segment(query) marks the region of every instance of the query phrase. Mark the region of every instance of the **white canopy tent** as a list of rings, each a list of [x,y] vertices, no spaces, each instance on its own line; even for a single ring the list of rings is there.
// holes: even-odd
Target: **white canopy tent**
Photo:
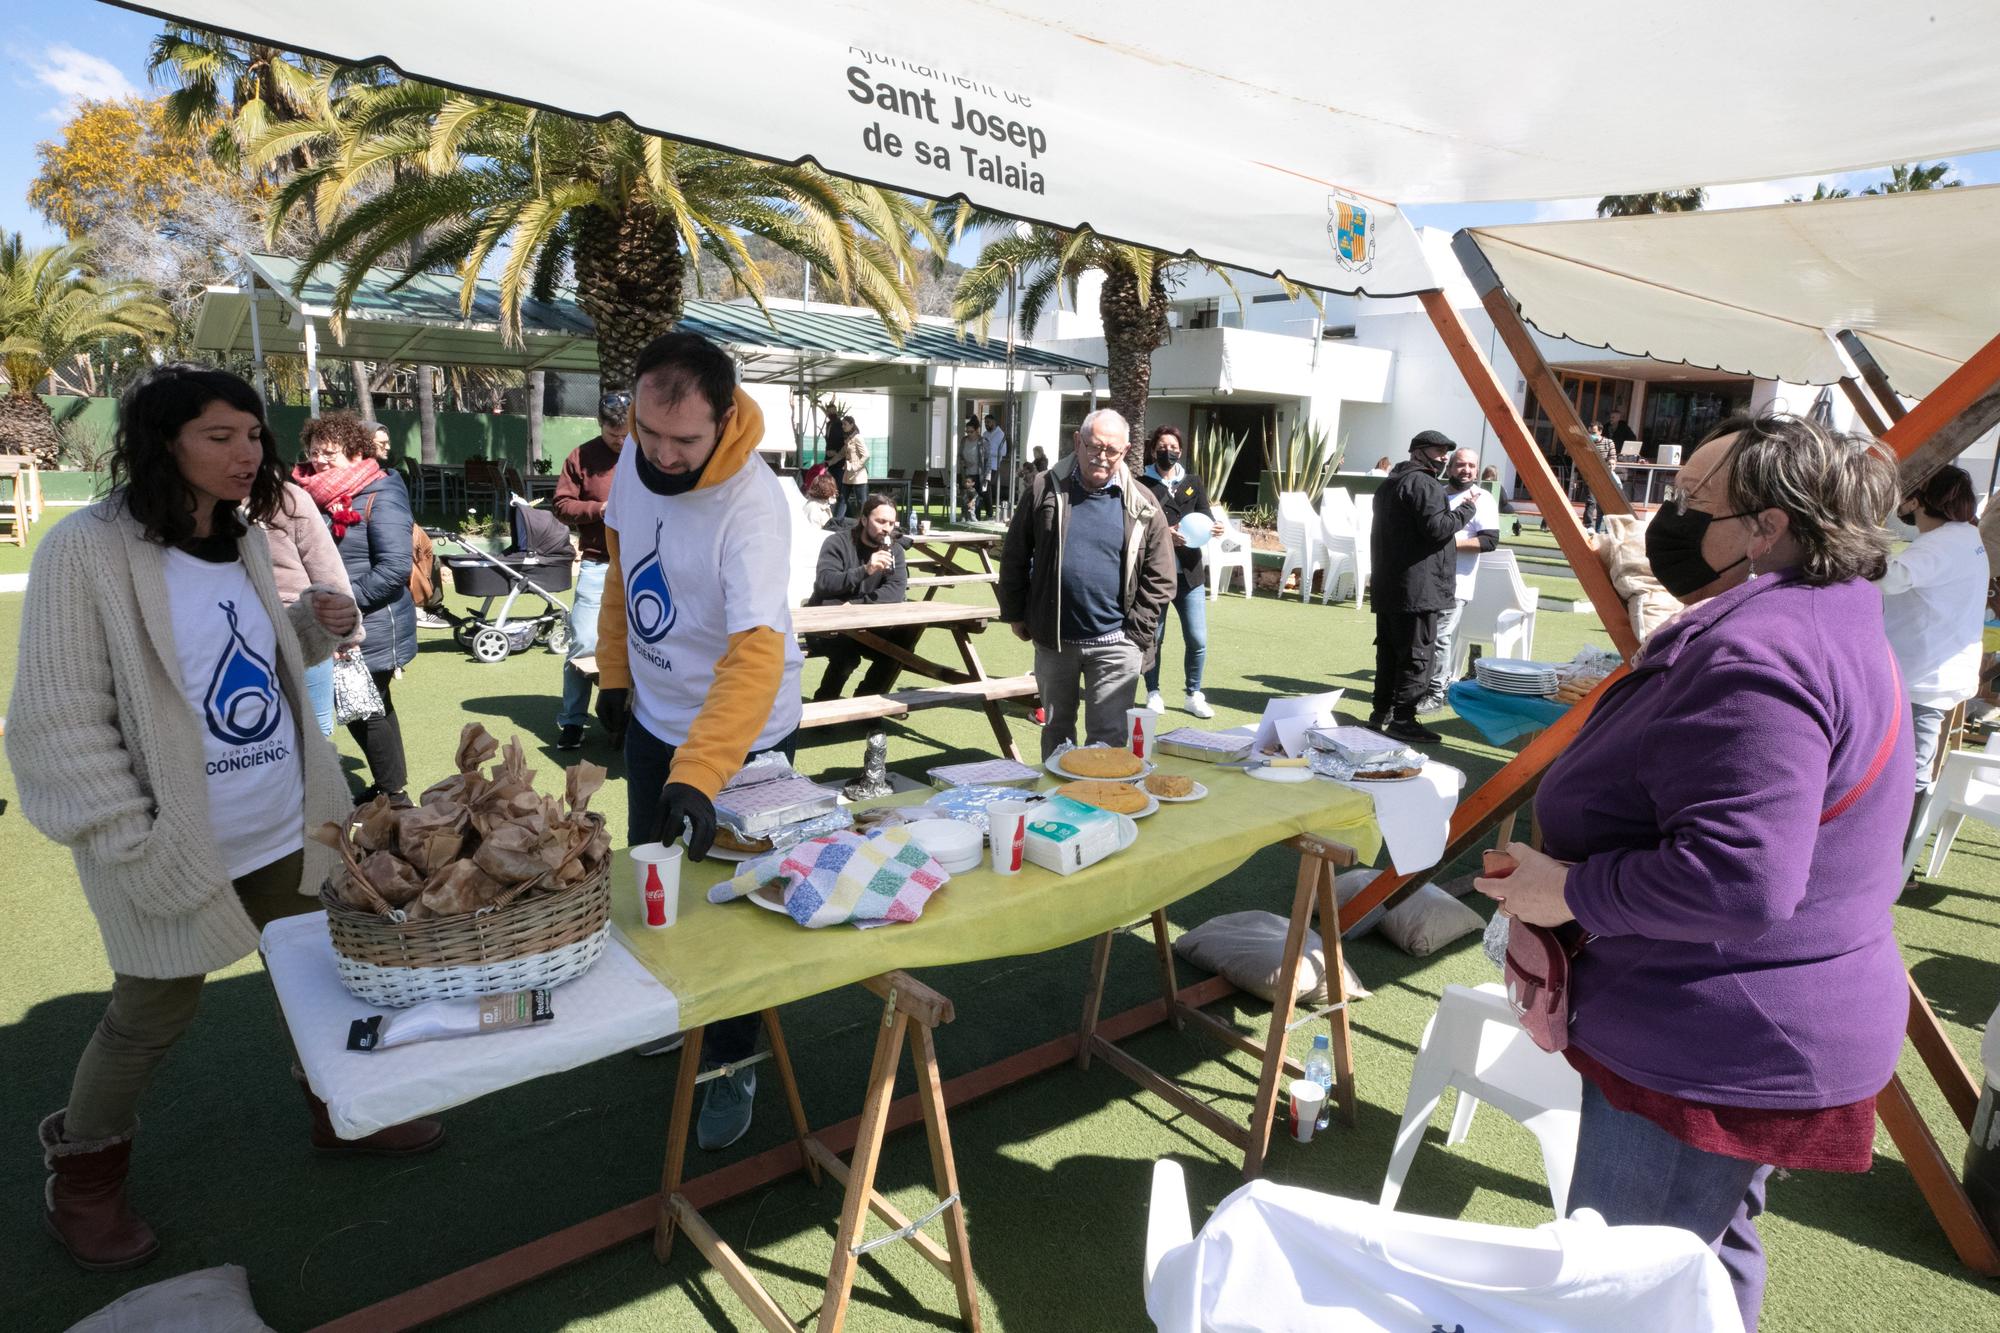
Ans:
[[[1519,306],[1522,317],[1545,334],[1634,355],[1797,384],[1832,384],[1855,373],[1829,333],[1860,334],[1899,392],[1915,399],[1925,395],[2000,330],[2000,189],[1989,186],[1838,199],[1757,208],[1475,228],[1466,233]]]
[[[1764,0],[1752,16],[1732,0],[1607,5],[1598,0],[1540,0],[1531,15],[1465,0],[1391,10],[1257,1],[1221,11],[1197,0],[1015,0],[1002,7],[974,0],[579,0],[560,24],[500,21],[491,0],[171,0],[127,6],[339,59],[384,58],[409,75],[592,117],[621,113],[641,127],[780,161],[809,158],[840,174],[1066,227],[1087,223],[1103,234],[1339,291],[1395,296],[1437,286],[1398,204],[1587,196],[1828,172],[2000,147],[2000,104],[1979,53],[2000,49],[2000,7],[1987,0],[1932,0],[1919,15],[1875,0]],[[1610,69],[1670,72],[1670,95],[1651,80],[1626,94]]]

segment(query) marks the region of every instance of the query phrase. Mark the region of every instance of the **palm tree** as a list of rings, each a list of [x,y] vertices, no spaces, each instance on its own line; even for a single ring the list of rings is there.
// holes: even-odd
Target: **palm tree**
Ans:
[[[172,315],[151,288],[139,283],[108,282],[96,275],[87,239],[29,251],[18,233],[0,240],[0,370],[4,370],[8,387],[0,403],[0,450],[35,455],[39,466],[54,467],[61,442],[51,412],[36,391],[52,372],[91,352],[125,351],[172,336]]]
[[[1822,181],[1817,183],[1813,194],[1809,197],[1802,194],[1796,194],[1788,197],[1787,202],[1793,203],[1844,198],[1850,197],[1851,192],[1845,187],[1829,187],[1827,183]]]
[[[1598,217],[1615,217],[1698,211],[1705,205],[1706,190],[1698,186],[1686,189],[1627,195],[1611,195],[1601,198],[1595,208]]]
[[[982,330],[1007,293],[1011,274],[1017,285],[1017,312],[1021,325],[1032,328],[1051,299],[1076,301],[1078,278],[1092,269],[1104,275],[1098,303],[1106,344],[1110,406],[1129,422],[1133,450],[1141,448],[1153,351],[1168,339],[1167,302],[1170,287],[1190,268],[1219,275],[1234,293],[1235,286],[1224,269],[1197,258],[1178,258],[1150,248],[1107,240],[1086,228],[1074,231],[1037,226],[1018,227],[986,243],[976,261],[961,274],[953,296],[953,316],[963,326],[978,321]],[[954,232],[966,227],[993,229],[994,218],[960,209],[950,225]],[[1280,278],[1281,288],[1295,298],[1302,290]]]
[[[704,251],[717,257],[741,288],[762,304],[765,285],[743,236],[758,235],[814,266],[842,296],[872,308],[897,335],[915,319],[915,295],[906,274],[918,264],[917,238],[940,250],[924,204],[894,192],[837,179],[810,165],[782,166],[643,133],[623,123],[595,123],[408,81],[381,83],[356,78],[343,88],[320,90],[297,119],[272,125],[246,145],[254,164],[303,151],[313,164],[289,177],[272,202],[272,227],[295,209],[311,207],[324,230],[302,269],[335,262],[344,269],[334,303],[344,312],[372,264],[399,257],[407,273],[455,269],[469,311],[479,278],[498,254],[503,325],[518,337],[522,301],[551,298],[566,274],[573,275],[578,302],[596,326],[604,387],[627,387],[640,349],[680,320],[689,278]]]
[[[313,83],[324,67],[323,62],[307,61],[274,47],[246,42],[190,26],[170,23],[150,46],[147,62],[149,80],[175,86],[165,103],[168,123],[181,132],[215,125],[209,148],[218,161],[232,166],[239,161],[243,145],[274,122],[299,116],[310,98]],[[287,163],[293,170],[306,166],[303,157]]]
[[[1863,190],[1863,195],[1878,195],[1960,187],[1963,182],[1956,179],[1944,179],[1952,169],[1950,162],[1942,161],[1929,165],[1919,162],[1894,165],[1889,179]]]

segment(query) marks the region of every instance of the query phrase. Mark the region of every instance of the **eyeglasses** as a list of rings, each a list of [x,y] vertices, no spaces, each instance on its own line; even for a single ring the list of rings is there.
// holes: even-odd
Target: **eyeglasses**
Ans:
[[[1105,459],[1115,459],[1122,458],[1128,451],[1129,445],[1120,444],[1108,446],[1080,446],[1078,451],[1080,456]]]

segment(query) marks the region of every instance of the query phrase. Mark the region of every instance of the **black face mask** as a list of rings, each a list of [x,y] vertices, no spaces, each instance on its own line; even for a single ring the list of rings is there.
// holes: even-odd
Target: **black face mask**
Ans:
[[[1745,517],[1752,511],[1719,516],[1692,509],[1681,511],[1669,504],[1658,511],[1647,528],[1645,538],[1647,560],[1653,574],[1670,595],[1679,600],[1707,586],[1749,558],[1747,554],[1721,569],[1712,567],[1701,552],[1703,540],[1710,523],[1718,520]]]
[[[1156,452],[1156,468],[1162,474],[1171,472],[1181,464],[1181,456],[1178,452],[1166,451]]]

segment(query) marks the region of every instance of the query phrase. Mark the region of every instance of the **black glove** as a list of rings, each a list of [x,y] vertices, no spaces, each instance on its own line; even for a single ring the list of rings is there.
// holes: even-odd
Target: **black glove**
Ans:
[[[610,739],[615,743],[622,743],[628,720],[629,690],[625,688],[604,688],[599,690],[595,714]]]
[[[658,806],[657,841],[670,846],[680,835],[684,824],[687,831],[686,848],[691,859],[698,862],[704,860],[714,841],[717,824],[713,803],[700,790],[686,784],[668,782],[662,788]]]

